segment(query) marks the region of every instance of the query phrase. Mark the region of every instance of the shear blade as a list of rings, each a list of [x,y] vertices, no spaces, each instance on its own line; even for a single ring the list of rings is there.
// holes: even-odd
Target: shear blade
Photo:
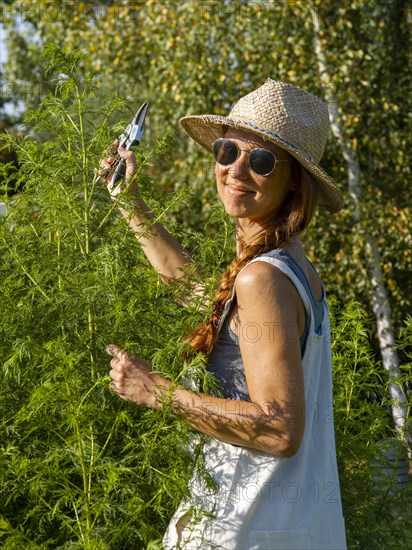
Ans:
[[[143,104],[137,112],[134,119],[133,123],[138,125],[142,127],[144,123],[147,112],[149,107],[148,103],[143,103]]]

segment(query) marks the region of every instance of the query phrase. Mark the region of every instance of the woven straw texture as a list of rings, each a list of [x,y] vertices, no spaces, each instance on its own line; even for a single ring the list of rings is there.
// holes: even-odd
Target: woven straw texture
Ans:
[[[332,179],[319,165],[326,143],[329,127],[329,118],[327,105],[316,96],[298,87],[269,79],[261,87],[240,99],[234,106],[227,117],[216,115],[196,115],[183,117],[180,121],[186,132],[203,147],[210,151],[215,140],[224,135],[228,127],[243,129],[274,143],[288,152],[298,160],[314,178],[317,184],[317,202],[320,207],[335,213],[343,207],[343,195]]]

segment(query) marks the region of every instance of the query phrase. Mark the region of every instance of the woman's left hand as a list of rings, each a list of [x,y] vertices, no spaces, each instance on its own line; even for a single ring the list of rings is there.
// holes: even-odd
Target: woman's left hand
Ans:
[[[119,348],[115,344],[110,344],[106,349],[107,353],[113,357],[110,364],[112,369],[109,374],[112,380],[110,387],[123,399],[152,408],[158,408],[160,403],[156,396],[159,395],[161,390],[156,388],[159,383],[165,385],[165,380],[159,375],[153,372],[150,364],[142,359],[132,355],[126,351]]]

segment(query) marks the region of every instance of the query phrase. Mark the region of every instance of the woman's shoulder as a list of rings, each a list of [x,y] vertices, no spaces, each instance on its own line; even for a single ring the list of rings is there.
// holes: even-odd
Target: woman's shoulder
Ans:
[[[251,322],[260,322],[259,319],[272,326],[280,326],[297,327],[297,333],[302,335],[305,324],[305,309],[297,289],[292,280],[274,265],[264,262],[257,261],[249,264],[238,274],[235,287],[237,313],[240,321],[247,324]]]
[[[304,250],[299,242],[299,246],[293,246],[273,249],[253,259],[253,263],[267,265],[271,265],[278,268],[275,272],[282,271],[285,277],[288,277],[295,281],[298,280],[302,283],[313,298],[315,302],[320,302],[324,297],[324,291],[322,282],[320,276],[311,262],[306,255]],[[279,281],[283,278],[278,274]]]
[[[282,302],[282,298],[290,300],[291,296],[297,296],[298,294],[295,286],[289,277],[273,264],[263,261],[255,261],[245,266],[239,273],[236,279],[236,293],[238,297],[242,297],[249,300],[263,300],[269,295],[275,296]]]

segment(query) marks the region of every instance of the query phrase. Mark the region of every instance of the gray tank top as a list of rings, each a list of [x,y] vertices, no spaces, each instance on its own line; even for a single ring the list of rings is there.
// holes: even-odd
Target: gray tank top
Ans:
[[[250,401],[243,364],[238,339],[235,333],[231,330],[229,325],[230,317],[230,308],[220,329],[218,338],[214,345],[213,349],[209,358],[208,369],[216,378],[220,385],[223,397],[237,400]],[[310,301],[314,315],[314,320],[315,332],[319,333],[321,329],[323,308],[324,291],[322,286],[322,299],[319,301],[315,300],[306,276],[300,267],[291,255],[285,249],[276,249],[267,254],[286,264],[292,270],[304,287]],[[300,340],[302,357],[304,352],[310,325],[310,312],[305,311],[305,327],[304,332]],[[233,307],[234,299],[230,307]]]

